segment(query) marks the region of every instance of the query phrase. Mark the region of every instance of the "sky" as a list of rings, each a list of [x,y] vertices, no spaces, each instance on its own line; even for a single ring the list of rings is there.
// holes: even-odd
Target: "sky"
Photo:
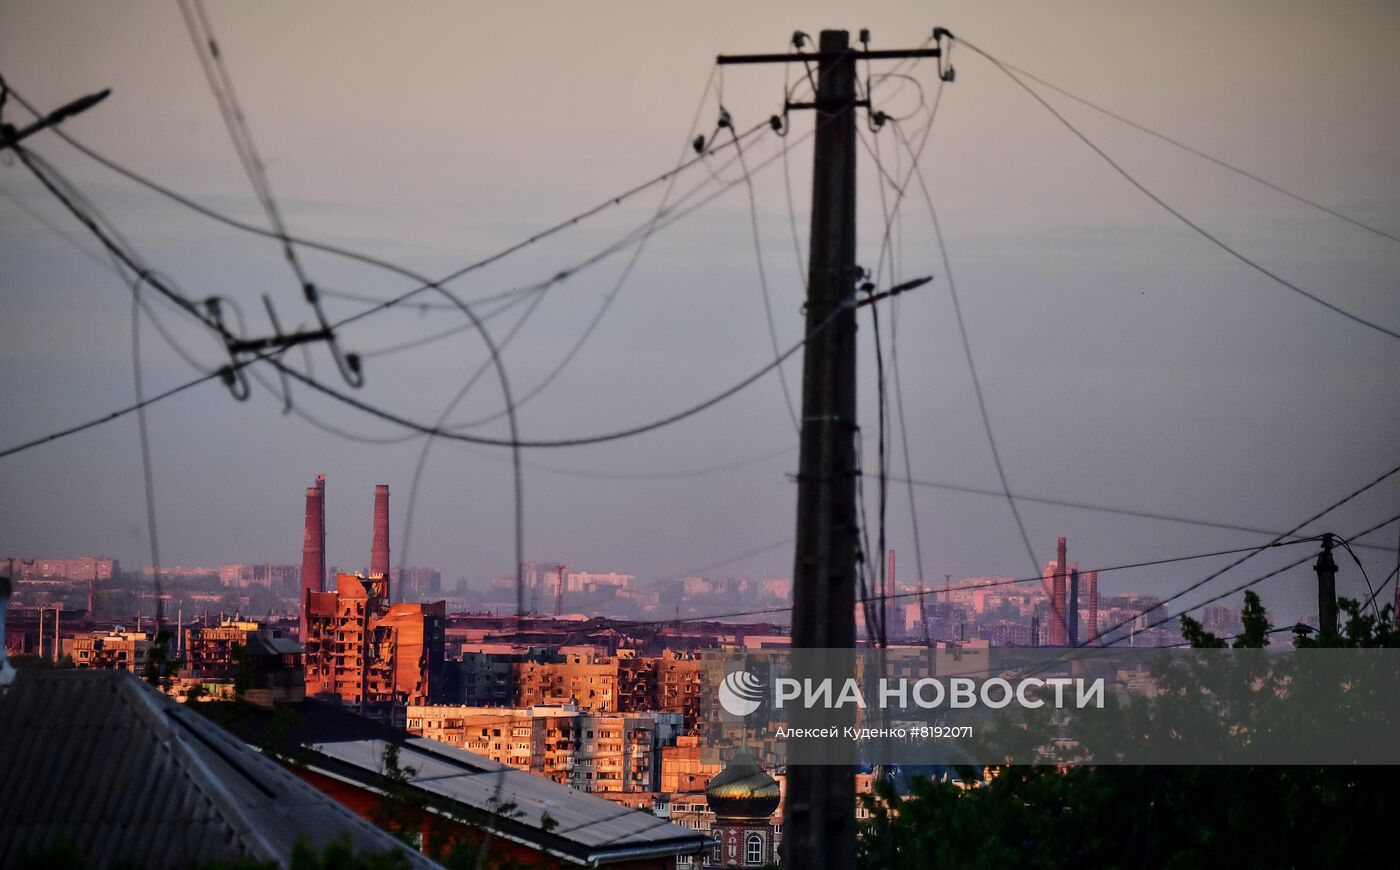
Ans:
[[[693,135],[713,133],[721,102],[742,132],[780,111],[787,68],[713,66],[715,54],[783,51],[793,31],[870,28],[873,48],[918,47],[938,25],[1008,62],[1387,233],[1400,234],[1399,13],[1391,3],[912,3],[506,4],[210,3],[209,16],[288,230],[443,276],[673,168]],[[1156,206],[969,45],[956,45],[921,169],[944,231],[952,276],[1009,486],[1015,492],[1283,531],[1397,465],[1400,343],[1306,300],[1236,260]],[[759,262],[782,349],[799,341],[811,175],[810,116],[794,112],[788,140],[764,132],[745,142],[756,212],[741,183],[650,236],[629,272],[630,247],[555,284],[503,351],[513,392],[527,395],[559,363],[615,288],[606,316],[559,376],[518,410],[522,436],[544,440],[602,433],[664,417],[715,395],[773,360]],[[357,569],[368,563],[373,484],[391,485],[393,563],[429,564],[478,586],[514,570],[513,499],[507,450],[437,442],[427,454],[410,529],[407,506],[424,439],[294,385],[293,414],[262,384],[242,403],[211,382],[149,408],[157,529],[162,563],[299,562],[305,485],[328,476],[328,564]],[[772,578],[791,574],[797,440],[777,377],[772,375],[684,422],[608,445],[525,451],[525,556],[652,579],[696,572]],[[108,86],[113,96],[64,127],[95,150],[216,210],[265,226],[175,2],[0,2],[0,72],[22,96],[47,109]],[[0,448],[116,410],[133,402],[132,297],[80,226],[13,158],[0,168]],[[1047,100],[1146,186],[1211,233],[1270,270],[1360,317],[1400,330],[1400,246],[1044,91]],[[891,225],[897,276],[935,278],[882,312],[883,351],[897,358],[912,477],[999,489],[923,188],[912,182]],[[132,416],[0,460],[0,553],[22,556],[113,554],[129,567],[151,564],[137,420]],[[288,327],[312,318],[276,243],[219,225],[105,170],[48,133],[26,142],[75,183],[145,258],[193,298],[235,298],[253,332],[268,332],[263,293]],[[341,330],[344,347],[365,354],[366,386],[346,388],[324,347],[312,350],[315,376],[363,400],[430,424],[485,359],[482,341],[469,332],[393,354],[374,352],[458,326],[461,313],[438,307],[387,311]],[[1034,573],[1005,499],[925,488],[915,491],[919,555],[905,489],[891,489],[887,532],[904,580]],[[1083,568],[1131,563],[1261,544],[1266,536],[1021,502],[1036,562],[1052,559],[1059,534]],[[666,186],[661,184],[450,285],[467,301],[535,283],[588,258],[653,217]],[[927,60],[877,82],[874,100],[911,135],[920,132],[941,85]],[[383,299],[412,288],[403,277],[312,251],[302,254],[309,273],[326,290]],[[866,151],[859,166],[859,263],[875,269],[894,189]],[[1104,575],[1103,589],[1170,593],[1227,563],[1224,557]],[[1349,535],[1397,513],[1400,479],[1393,478],[1307,529]],[[139,364],[149,394],[198,374],[142,319]],[[1281,622],[1315,612],[1311,572],[1300,567],[1263,587]],[[872,325],[861,319],[859,375],[867,468],[873,468],[877,427]],[[226,360],[219,344],[168,304],[155,304],[162,326],[205,367]],[[683,173],[671,194],[702,196],[744,176],[721,155]],[[488,370],[447,419],[491,417],[503,407],[499,381]],[[1189,605],[1300,554],[1294,547],[1253,560],[1181,601]],[[894,124],[864,137],[891,176],[908,170]],[[1395,551],[1357,551],[1376,583],[1395,565]],[[1343,594],[1359,595],[1364,580],[1348,559],[1338,581]],[[354,315],[364,304],[328,297],[331,318]],[[524,307],[488,323],[500,341]],[[794,396],[800,382],[800,352],[783,367]],[[504,438],[503,419],[469,431]],[[1395,524],[1371,540],[1395,547]],[[4,119],[27,119],[12,100]]]

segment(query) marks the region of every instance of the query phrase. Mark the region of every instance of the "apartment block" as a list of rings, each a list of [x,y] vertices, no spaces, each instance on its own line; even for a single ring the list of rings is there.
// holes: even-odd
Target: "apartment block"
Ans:
[[[360,705],[381,703],[426,704],[435,699],[442,679],[445,606],[442,601],[431,604],[387,604],[387,584],[382,579],[369,579],[359,575],[338,573],[334,592],[306,592],[305,616],[307,627],[305,646],[306,689],[307,695],[333,695],[348,703]]]
[[[66,654],[72,657],[75,667],[82,669],[126,670],[139,674],[145,670],[148,654],[153,641],[149,632],[127,631],[118,627],[108,632],[96,632],[78,635],[64,642]]]
[[[509,708],[410,705],[407,710],[407,729],[412,733],[471,751],[512,767],[527,770],[588,792],[654,792],[659,784],[663,748],[674,745],[684,726],[680,714],[655,712],[591,714],[571,704]]]

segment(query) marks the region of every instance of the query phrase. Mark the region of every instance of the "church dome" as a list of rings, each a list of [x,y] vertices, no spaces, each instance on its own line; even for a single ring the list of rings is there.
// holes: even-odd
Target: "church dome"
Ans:
[[[718,819],[742,819],[765,820],[778,808],[781,796],[779,784],[760,767],[752,757],[738,754],[719,774],[712,778],[706,790],[707,803]]]

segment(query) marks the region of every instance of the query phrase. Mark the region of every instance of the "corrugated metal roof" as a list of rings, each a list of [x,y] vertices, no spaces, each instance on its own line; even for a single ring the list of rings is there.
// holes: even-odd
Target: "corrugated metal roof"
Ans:
[[[510,827],[537,846],[554,849],[586,861],[634,850],[689,853],[710,842],[704,835],[525,771],[508,767],[472,753],[431,740],[416,738],[404,741],[397,761],[401,769],[413,768],[410,785],[463,806],[492,812],[494,807],[507,804],[514,809],[507,817],[497,818],[503,830]],[[316,744],[315,752],[372,776],[381,773],[386,743],[379,739]],[[555,823],[546,831],[545,815]]]
[[[96,869],[118,864],[154,868],[181,868],[244,858],[287,865],[294,845],[301,840],[318,850],[338,840],[348,840],[357,851],[400,851],[412,866],[436,866],[201,717],[176,704],[126,672],[77,670],[24,671],[0,698],[0,867],[15,866],[23,855],[49,848],[61,834]]]

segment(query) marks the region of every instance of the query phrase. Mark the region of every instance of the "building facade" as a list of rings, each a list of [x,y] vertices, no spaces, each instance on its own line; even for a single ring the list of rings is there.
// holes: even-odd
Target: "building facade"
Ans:
[[[149,651],[153,642],[149,632],[127,631],[118,627],[108,632],[94,632],[90,634],[81,634],[66,642],[67,652],[76,667],[82,669],[125,670],[138,674],[144,673]]]
[[[654,712],[591,714],[571,704],[508,708],[414,705],[407,707],[407,730],[416,735],[465,749],[518,769],[526,770],[587,792],[649,793],[659,790],[663,752],[676,743],[684,723],[680,714]]]
[[[330,695],[350,704],[427,704],[437,698],[443,673],[444,603],[387,605],[387,583],[341,572],[337,574],[335,592],[306,592],[305,684],[308,696]]]

